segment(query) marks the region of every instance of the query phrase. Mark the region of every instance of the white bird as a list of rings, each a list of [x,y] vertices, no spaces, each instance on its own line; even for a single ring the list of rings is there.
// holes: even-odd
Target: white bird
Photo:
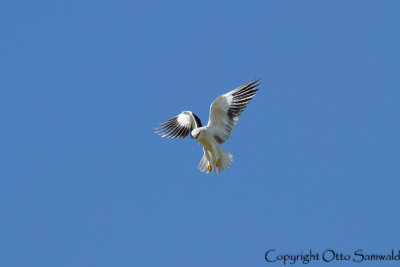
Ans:
[[[232,155],[218,146],[229,139],[234,126],[237,122],[239,117],[258,89],[256,88],[260,85],[259,80],[255,80],[242,85],[231,91],[216,98],[210,107],[209,120],[206,126],[202,126],[200,119],[192,111],[182,111],[179,115],[172,118],[161,124],[156,132],[163,137],[174,138],[184,138],[190,133],[192,139],[196,139],[203,148],[203,156],[198,166],[201,172],[212,173],[217,173],[227,169],[230,165],[233,159]]]

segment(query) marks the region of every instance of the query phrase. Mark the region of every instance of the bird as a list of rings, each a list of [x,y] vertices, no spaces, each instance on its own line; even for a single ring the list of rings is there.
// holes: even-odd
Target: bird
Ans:
[[[162,137],[184,139],[190,134],[191,138],[197,140],[203,149],[203,155],[198,166],[199,170],[207,174],[212,173],[218,173],[227,169],[231,164],[233,160],[233,155],[223,149],[219,146],[230,138],[233,129],[237,122],[239,117],[252,99],[261,84],[259,80],[253,80],[238,87],[229,92],[217,97],[210,106],[209,119],[206,126],[202,126],[201,119],[191,111],[183,111],[178,115],[162,123],[154,131]]]

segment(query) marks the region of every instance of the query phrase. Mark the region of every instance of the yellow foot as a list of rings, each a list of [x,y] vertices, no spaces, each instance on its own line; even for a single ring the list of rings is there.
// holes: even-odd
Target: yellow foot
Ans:
[[[209,172],[211,170],[211,166],[210,162],[208,162],[207,169]]]
[[[219,160],[217,158],[216,163],[217,168],[219,165]]]

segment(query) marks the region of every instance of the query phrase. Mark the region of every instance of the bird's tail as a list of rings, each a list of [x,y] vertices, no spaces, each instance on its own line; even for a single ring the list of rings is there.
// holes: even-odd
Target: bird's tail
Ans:
[[[212,173],[217,173],[222,171],[228,168],[231,164],[233,160],[233,156],[228,152],[219,147],[218,148],[218,153],[220,156],[220,158],[218,158],[218,167],[217,164],[217,159],[216,155],[212,152],[208,152],[210,155],[210,168],[208,167],[209,163],[209,162],[205,154],[206,153],[207,153],[205,150],[198,167],[201,172]]]

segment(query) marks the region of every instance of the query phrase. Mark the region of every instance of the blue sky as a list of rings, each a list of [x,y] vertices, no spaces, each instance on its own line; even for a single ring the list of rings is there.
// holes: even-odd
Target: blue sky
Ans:
[[[58,267],[72,266],[284,266],[265,262],[264,255],[268,249],[275,249],[280,253],[320,252],[329,248],[349,254],[358,249],[375,253],[399,249],[400,123],[400,51],[400,3],[395,1],[57,1],[5,1],[0,2],[0,120],[1,124],[0,177],[0,266]],[[224,149],[233,154],[234,162],[228,170],[219,175],[205,175],[196,168],[202,155],[201,147],[190,139],[180,140],[163,139],[153,133],[153,127],[184,110],[193,110],[206,124],[210,104],[217,96],[255,78],[261,78],[262,87],[241,117]],[[337,261],[329,266],[358,265],[351,262]]]

